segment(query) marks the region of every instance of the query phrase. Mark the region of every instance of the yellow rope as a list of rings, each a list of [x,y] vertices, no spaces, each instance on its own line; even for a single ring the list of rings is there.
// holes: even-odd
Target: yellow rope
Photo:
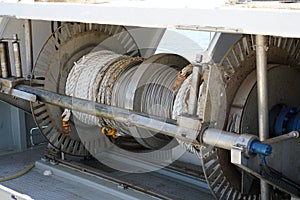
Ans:
[[[14,179],[18,178],[24,175],[34,168],[35,167],[35,163],[34,163],[30,165],[21,171],[13,175],[5,177],[0,178],[0,182],[8,181]]]

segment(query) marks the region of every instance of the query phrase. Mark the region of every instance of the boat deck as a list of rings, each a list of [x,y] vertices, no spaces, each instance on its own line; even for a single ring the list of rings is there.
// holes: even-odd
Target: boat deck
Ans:
[[[0,178],[13,175],[35,162],[35,167],[28,173],[18,178],[0,183],[4,186],[38,200],[78,199],[82,200],[99,199],[168,199],[202,199],[208,200],[213,198],[203,181],[189,177],[185,177],[181,175],[174,175],[174,172],[163,169],[156,172],[152,172],[143,174],[131,174],[114,170],[109,168],[94,160],[87,162],[90,166],[85,166],[81,160],[69,161],[54,165],[49,162],[40,160],[42,159],[45,147],[36,147],[33,149],[24,151],[24,152],[9,154],[0,156]],[[44,171],[51,171],[51,176],[45,176]]]

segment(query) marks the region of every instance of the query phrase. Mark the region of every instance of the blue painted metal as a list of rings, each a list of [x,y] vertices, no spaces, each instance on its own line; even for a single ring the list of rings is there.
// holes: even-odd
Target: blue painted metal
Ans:
[[[258,154],[264,156],[268,156],[272,154],[272,146],[271,146],[267,144],[262,143],[258,140],[253,140],[250,144],[249,149],[249,153],[252,154]]]
[[[297,112],[297,108],[292,107],[286,107],[284,108],[283,108],[277,118],[275,126],[275,135],[278,136],[279,136],[290,131],[292,130],[288,130],[288,125],[293,117],[293,115]]]
[[[295,116],[294,114],[292,118],[289,122],[287,128],[289,132],[292,131],[300,130],[300,111],[298,111]]]
[[[276,105],[272,107],[272,108],[269,112],[269,128],[270,132],[269,135],[270,137],[274,137],[276,136],[275,133],[275,126],[277,118],[281,111],[285,105],[281,104],[276,104]]]
[[[270,121],[270,135],[273,136],[279,136],[286,133],[293,131],[300,130],[300,111],[295,107],[287,107],[286,105],[278,104],[273,107],[270,111],[269,115]]]

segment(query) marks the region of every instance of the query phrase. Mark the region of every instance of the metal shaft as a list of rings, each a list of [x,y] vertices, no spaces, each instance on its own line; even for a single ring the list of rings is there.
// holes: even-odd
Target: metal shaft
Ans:
[[[260,141],[262,141],[266,140],[269,136],[269,131],[268,122],[269,124],[268,115],[268,100],[267,79],[267,58],[266,54],[265,37],[262,35],[256,35],[256,54],[257,76],[257,80],[258,102],[258,113],[259,137]],[[269,185],[265,182],[261,180],[261,199],[264,200],[269,200],[270,198]]]
[[[32,37],[31,24],[31,20],[25,20],[24,28],[25,30],[25,40],[26,52],[25,51],[27,70],[25,73],[28,75],[31,74],[32,68]]]
[[[201,139],[203,143],[207,144],[220,148],[230,150],[233,146],[241,141],[252,140],[255,138],[253,135],[239,134],[229,132],[217,129],[209,128],[210,129],[206,129],[202,135],[202,137]]]
[[[125,123],[129,126],[134,126],[143,128],[160,133],[173,137],[178,138],[188,143],[196,145],[201,145],[193,138],[189,138],[185,135],[197,135],[199,130],[183,127],[177,126],[176,121],[170,119],[160,118],[156,116],[147,115],[129,110],[110,106],[93,102],[86,100],[68,96],[63,95],[39,89],[30,86],[24,85],[17,85],[15,88],[18,90],[36,95],[37,96],[37,100],[46,103],[77,111],[105,118],[110,119],[123,123]]]
[[[1,42],[0,45],[0,57],[1,73],[2,76],[1,77],[5,78],[9,77],[8,76],[7,61],[6,56],[5,44]]]
[[[197,65],[195,66],[194,64],[193,68],[192,77],[192,81],[190,90],[189,99],[188,114],[195,115],[196,115],[197,111],[198,97],[199,93],[199,89],[201,82],[200,84],[201,78],[201,67]]]
[[[12,43],[13,47],[14,56],[14,60],[16,73],[16,77],[18,78],[22,77],[22,70],[21,66],[20,53],[19,44],[17,40],[18,40],[17,35],[14,35],[14,38],[16,41]]]

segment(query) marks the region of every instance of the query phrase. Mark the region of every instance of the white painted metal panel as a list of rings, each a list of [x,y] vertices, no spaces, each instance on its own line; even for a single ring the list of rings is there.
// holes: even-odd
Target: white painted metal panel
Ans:
[[[23,194],[17,192],[13,190],[3,186],[4,185],[0,185],[0,198],[3,200],[9,200],[13,199],[20,200],[33,200],[30,196]]]
[[[23,18],[38,19],[60,21],[71,21],[88,22],[108,24],[118,24],[135,26],[169,28],[172,27],[178,28],[215,31],[236,33],[263,34],[290,37],[300,37],[300,28],[297,24],[300,17],[300,3],[285,4],[277,2],[266,2],[232,5],[221,3],[217,1],[213,3],[207,3],[211,1],[168,1],[170,0],[162,1],[151,0],[139,1],[130,1],[124,0],[122,1],[113,1],[101,4],[61,3],[27,2],[12,3],[4,2],[0,3],[0,16],[10,16],[18,18]]]

